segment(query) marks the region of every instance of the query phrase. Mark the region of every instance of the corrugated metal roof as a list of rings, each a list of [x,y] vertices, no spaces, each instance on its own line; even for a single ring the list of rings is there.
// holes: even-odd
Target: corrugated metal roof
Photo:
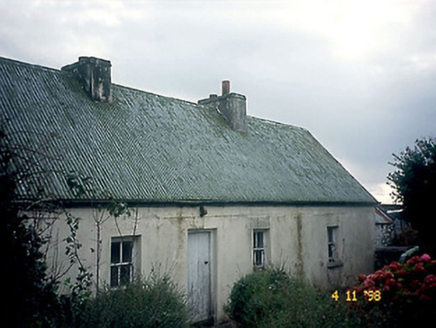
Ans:
[[[68,187],[67,179],[71,172],[92,180],[93,199],[104,200],[110,197],[121,200],[135,200],[149,202],[181,202],[190,201],[213,202],[278,202],[375,203],[374,199],[326,150],[306,129],[247,116],[248,133],[234,132],[215,109],[185,101],[166,97],[117,85],[112,85],[113,102],[109,104],[94,103],[74,80],[61,71],[0,58],[0,104],[2,121],[6,123],[11,144],[38,151],[31,156],[45,172],[40,177],[46,186],[41,195],[65,199],[88,199],[90,194],[78,196]],[[24,181],[20,191],[22,197],[33,197],[38,190]]]

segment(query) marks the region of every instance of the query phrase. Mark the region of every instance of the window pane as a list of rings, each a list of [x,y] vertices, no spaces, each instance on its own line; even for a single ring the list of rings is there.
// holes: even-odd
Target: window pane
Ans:
[[[255,231],[254,234],[254,248],[263,248],[264,246],[264,232],[262,231]]]
[[[257,250],[255,251],[254,252],[254,264],[257,266],[262,266],[263,264],[263,250]]]
[[[256,247],[261,248],[265,247],[264,246],[264,233],[262,232],[258,232],[258,246]]]
[[[111,263],[116,264],[116,263],[120,263],[120,242],[112,242],[111,247]]]
[[[334,241],[333,232],[334,228],[327,228],[328,232],[328,242],[331,243]]]
[[[128,284],[131,280],[130,281],[131,273],[131,266],[130,264],[128,265],[124,265],[120,266],[120,285],[124,285]]]
[[[130,263],[132,260],[132,249],[133,243],[130,241],[125,241],[123,242],[122,261],[124,263]]]
[[[119,278],[118,271],[118,267],[111,267],[110,285],[112,287],[117,287],[118,285]]]
[[[332,259],[334,256],[334,246],[333,244],[329,244],[328,247],[328,254],[330,259]]]

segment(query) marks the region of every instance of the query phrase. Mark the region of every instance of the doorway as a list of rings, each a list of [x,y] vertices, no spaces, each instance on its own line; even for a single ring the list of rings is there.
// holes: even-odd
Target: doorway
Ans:
[[[213,245],[213,232],[209,230],[193,230],[188,232],[188,303],[193,315],[193,322],[197,322],[211,319],[214,315],[213,304],[213,274],[214,270]]]

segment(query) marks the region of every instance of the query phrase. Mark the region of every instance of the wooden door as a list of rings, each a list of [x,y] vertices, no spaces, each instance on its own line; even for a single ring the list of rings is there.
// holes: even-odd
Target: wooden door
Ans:
[[[193,321],[196,322],[210,319],[213,315],[212,300],[212,289],[213,267],[212,235],[212,231],[190,231],[188,234],[188,304],[194,316]]]

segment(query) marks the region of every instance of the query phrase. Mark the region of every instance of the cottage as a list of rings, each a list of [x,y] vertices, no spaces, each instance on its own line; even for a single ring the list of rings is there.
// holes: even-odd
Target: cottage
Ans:
[[[82,261],[93,273],[95,287],[106,283],[117,289],[138,274],[147,275],[153,268],[166,269],[186,293],[197,320],[212,318],[219,321],[224,318],[223,306],[226,302],[233,283],[242,276],[266,265],[282,265],[295,275],[304,277],[315,285],[327,288],[352,283],[358,273],[372,271],[374,259],[374,208],[376,201],[306,129],[248,116],[246,97],[230,91],[230,82],[223,82],[222,95],[213,95],[196,103],[166,97],[111,83],[111,62],[93,57],[80,57],[78,61],[59,70],[34,65],[4,58],[0,58],[0,97],[1,123],[12,145],[27,152],[30,161],[29,171],[35,170],[33,177],[42,183],[21,179],[18,192],[23,201],[40,197],[61,201],[72,216],[80,218],[77,238],[83,246],[78,250]],[[68,260],[63,249],[69,230],[62,215],[51,227],[52,236],[49,260],[58,271],[68,266]],[[130,208],[130,215],[115,216],[98,210],[112,201],[122,202]]]

